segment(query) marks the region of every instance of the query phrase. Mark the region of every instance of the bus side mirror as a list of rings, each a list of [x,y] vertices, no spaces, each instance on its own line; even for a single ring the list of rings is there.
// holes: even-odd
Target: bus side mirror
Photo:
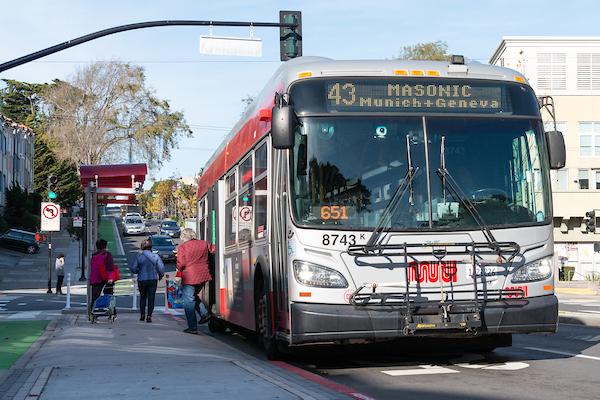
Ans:
[[[560,169],[564,167],[566,162],[566,152],[564,140],[562,133],[558,131],[547,131],[546,135],[548,146],[550,166],[551,169]]]
[[[276,105],[272,110],[271,130],[272,142],[273,147],[277,149],[292,149],[294,142],[294,134],[293,129],[296,116],[293,109],[290,105],[284,105],[278,106]]]

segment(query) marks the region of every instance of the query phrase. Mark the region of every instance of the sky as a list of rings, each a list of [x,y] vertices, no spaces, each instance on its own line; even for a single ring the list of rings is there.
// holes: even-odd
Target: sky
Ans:
[[[476,1],[458,0],[403,1],[371,0],[252,1],[150,0],[70,0],[0,0],[4,17],[0,26],[0,63],[83,35],[114,26],[144,21],[181,19],[267,22],[278,22],[278,10],[298,10],[302,12],[303,54],[340,59],[377,59],[394,58],[404,46],[439,40],[447,42],[450,53],[464,55],[473,60],[486,63],[504,36],[599,36],[597,17],[600,13],[600,2],[577,0],[562,2],[531,0]],[[208,27],[160,27],[120,33],[83,44],[1,73],[0,79],[14,79],[37,83],[69,78],[76,70],[95,61],[118,60],[144,66],[148,84],[158,97],[169,101],[173,110],[182,111],[194,137],[182,139],[169,160],[150,172],[150,180],[193,175],[199,171],[240,117],[243,110],[242,98],[258,94],[279,65],[279,30],[274,28],[255,28],[254,36],[263,40],[263,54],[261,58],[211,56],[199,54],[199,36],[208,34]],[[213,27],[213,35],[248,37],[250,33],[248,28]]]

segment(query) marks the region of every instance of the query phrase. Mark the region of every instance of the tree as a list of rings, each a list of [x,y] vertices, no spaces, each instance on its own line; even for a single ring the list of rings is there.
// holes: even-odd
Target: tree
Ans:
[[[41,84],[22,82],[11,80],[4,80],[6,86],[0,93],[0,113],[17,122],[28,126],[35,132],[34,153],[34,190],[40,199],[45,198],[47,187],[47,179],[50,174],[54,174],[59,177],[57,188],[58,201],[61,205],[70,206],[76,203],[83,195],[76,165],[72,162],[60,160],[55,153],[62,150],[49,140],[45,132],[46,126],[44,117],[40,110],[41,106],[41,93],[55,84]]]
[[[421,60],[426,60],[449,61],[451,56],[447,53],[448,47],[447,43],[444,41],[420,43],[409,46],[404,46],[399,54],[398,59]]]
[[[45,113],[48,123],[48,137],[64,150],[58,155],[64,160],[69,160],[78,166],[82,164],[115,163],[133,159],[146,162],[152,168],[169,159],[171,150],[175,147],[180,137],[191,135],[191,130],[185,122],[182,112],[172,112],[168,101],[157,98],[151,89],[146,86],[146,80],[143,68],[116,61],[109,62],[97,62],[78,70],[68,82],[58,81],[42,93],[45,106]]]

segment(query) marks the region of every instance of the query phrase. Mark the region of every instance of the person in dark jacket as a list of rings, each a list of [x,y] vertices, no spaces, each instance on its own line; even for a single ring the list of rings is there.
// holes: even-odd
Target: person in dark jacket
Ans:
[[[97,251],[92,256],[90,263],[90,270],[89,283],[91,286],[91,295],[90,310],[93,308],[96,300],[100,295],[106,284],[112,284],[113,282],[109,278],[115,267],[112,255],[109,251],[106,250],[107,246],[107,241],[103,239],[98,239],[96,243]]]
[[[158,254],[152,253],[152,242],[149,238],[140,243],[142,252],[136,256],[130,269],[131,272],[138,275],[138,287],[140,294],[140,321],[152,322],[152,314],[154,307],[156,290],[158,281],[164,276],[165,270],[163,262]],[[146,304],[147,306],[147,314],[146,311]]]
[[[204,288],[206,282],[212,280],[209,268],[209,256],[210,250],[208,242],[196,239],[196,234],[194,230],[187,228],[181,232],[181,239],[183,243],[178,246],[177,255],[177,265],[178,275],[181,275],[184,307],[188,326],[183,332],[196,334],[198,322],[195,311],[205,307],[200,307],[201,302],[198,296],[199,292]],[[201,316],[200,324],[208,320],[209,316],[206,310],[205,314]]]

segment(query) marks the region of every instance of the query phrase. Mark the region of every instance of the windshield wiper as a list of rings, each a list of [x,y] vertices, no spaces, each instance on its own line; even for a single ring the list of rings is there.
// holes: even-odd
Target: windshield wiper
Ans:
[[[384,226],[393,213],[396,209],[400,201],[406,192],[409,191],[409,204],[414,206],[413,195],[414,194],[412,182],[419,168],[412,165],[411,149],[410,144],[410,135],[406,135],[407,153],[407,171],[402,181],[395,191],[392,197],[383,212],[376,226],[372,232],[371,236],[365,246],[365,249],[372,249],[377,243],[383,232],[385,231]]]
[[[499,254],[501,250],[501,247],[475,206],[457,183],[446,167],[445,156],[445,136],[441,136],[440,157],[440,166],[436,172],[438,176],[442,181],[442,187],[444,203],[446,202],[446,191],[448,187],[453,197],[457,198],[463,205],[471,215],[483,234],[491,249]]]

